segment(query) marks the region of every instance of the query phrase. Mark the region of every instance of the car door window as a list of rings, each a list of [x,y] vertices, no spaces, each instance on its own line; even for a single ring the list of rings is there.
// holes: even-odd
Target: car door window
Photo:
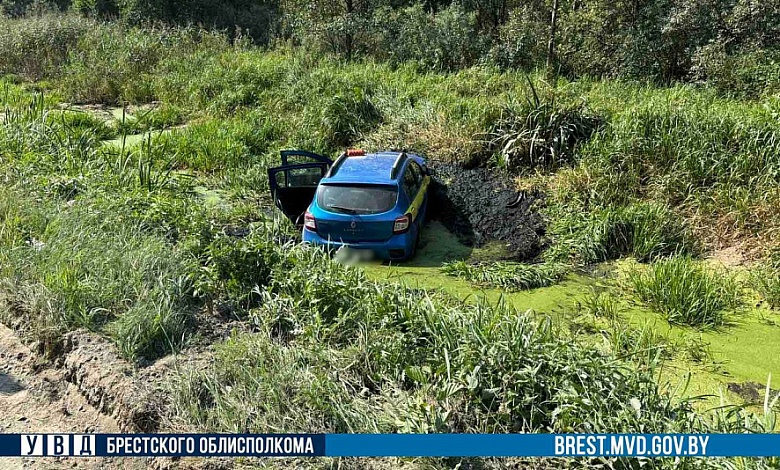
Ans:
[[[418,164],[412,161],[410,163],[404,176],[404,183],[408,196],[412,199],[416,196],[422,184],[422,171]]]
[[[300,150],[284,150],[280,152],[283,167],[284,166],[311,163],[325,163],[329,165],[332,164],[332,160],[327,157],[311,152]]]
[[[305,187],[316,187],[323,175],[325,168],[321,166],[312,166],[308,167],[285,169],[274,174],[277,187],[282,188]]]
[[[323,167],[309,167],[307,168],[293,168],[288,171],[287,180],[289,187],[316,187],[323,175]]]
[[[409,199],[413,199],[416,195],[418,187],[416,180],[412,171],[411,172],[409,167],[404,174],[403,182],[404,190],[407,195]]]

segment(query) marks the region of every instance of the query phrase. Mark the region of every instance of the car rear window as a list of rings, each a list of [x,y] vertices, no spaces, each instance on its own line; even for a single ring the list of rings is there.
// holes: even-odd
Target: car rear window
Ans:
[[[389,211],[395,206],[398,195],[397,188],[392,186],[368,185],[319,185],[317,204],[326,211],[351,214],[375,214]]]

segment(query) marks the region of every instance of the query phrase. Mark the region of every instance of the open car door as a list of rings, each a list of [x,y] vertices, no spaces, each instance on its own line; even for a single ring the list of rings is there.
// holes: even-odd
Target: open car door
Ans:
[[[295,225],[303,225],[303,215],[313,199],[319,182],[328,170],[333,161],[328,158],[311,152],[297,150],[286,150],[281,152],[282,166],[268,169],[269,185],[274,203]]]

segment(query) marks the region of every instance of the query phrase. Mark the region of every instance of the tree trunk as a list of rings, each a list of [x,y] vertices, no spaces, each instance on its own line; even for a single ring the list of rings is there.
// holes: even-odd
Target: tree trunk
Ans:
[[[346,0],[346,15],[347,19],[346,23],[345,40],[346,57],[349,62],[352,58],[353,40],[353,33],[351,29],[352,25],[352,15],[354,11],[354,7],[353,0]]]
[[[557,22],[558,0],[553,0],[553,3],[551,16],[550,31],[547,51],[546,66],[547,72],[550,76],[554,75],[553,66],[554,68],[555,41]]]

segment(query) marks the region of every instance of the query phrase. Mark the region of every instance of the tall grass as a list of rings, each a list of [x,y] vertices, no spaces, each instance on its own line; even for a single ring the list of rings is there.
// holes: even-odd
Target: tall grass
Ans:
[[[524,76],[479,67],[444,76],[368,62],[346,64],[293,51],[262,51],[229,45],[223,36],[187,30],[148,30],[82,20],[89,26],[37,55],[13,45],[27,37],[27,19],[7,23],[14,40],[0,41],[0,60],[5,72],[46,79],[63,99],[114,103],[158,99],[192,119],[187,127],[157,135],[139,146],[108,147],[100,121],[56,114],[56,94],[36,95],[17,85],[4,85],[0,152],[0,267],[2,296],[12,308],[0,312],[54,355],[60,334],[72,328],[89,328],[111,337],[128,358],[156,357],[184,344],[193,336],[197,309],[210,306],[251,331],[214,345],[214,364],[179,375],[171,391],[175,417],[180,425],[224,431],[540,432],[684,432],[710,429],[686,403],[679,403],[657,384],[654,357],[638,366],[629,359],[635,344],[651,346],[655,339],[636,331],[617,332],[607,353],[502,304],[465,303],[443,295],[369,281],[361,271],[331,262],[322,252],[295,245],[293,230],[262,214],[270,210],[264,169],[275,163],[278,148],[297,147],[328,153],[355,142],[422,149],[433,158],[466,162],[491,151],[483,140],[509,103],[529,93]],[[736,218],[739,212],[772,215],[771,198],[762,199],[762,213],[728,195],[757,195],[776,180],[775,124],[754,105],[696,98],[697,112],[665,103],[700,96],[691,91],[638,89],[632,85],[583,82],[544,85],[534,76],[534,85],[588,96],[588,108],[607,122],[587,139],[571,140],[568,99],[546,107],[531,120],[542,127],[546,158],[563,154],[572,167],[549,175],[556,193],[551,201],[553,249],[545,265],[447,266],[482,283],[517,289],[546,285],[560,279],[568,263],[591,263],[627,255],[656,263],[634,277],[645,301],[677,321],[706,325],[719,323],[738,297],[726,279],[688,260],[657,261],[673,253],[697,251],[689,233],[698,209]],[[614,304],[593,302],[604,317],[614,314]],[[160,128],[179,120],[160,111]],[[771,228],[769,216],[752,230]],[[159,126],[139,123],[135,131]],[[203,192],[218,200],[207,205]]]
[[[675,104],[674,90],[641,99],[636,105],[616,112],[604,130],[582,147],[581,166],[557,182],[563,186],[562,195],[567,202],[577,202],[589,210],[629,204],[637,199],[650,200],[676,208],[691,221],[691,225],[704,238],[728,237],[734,234],[751,236],[777,223],[776,203],[778,196],[775,189],[780,173],[780,129],[771,106],[746,105],[710,98],[706,95],[690,99],[690,103]]]
[[[144,235],[131,227],[116,224],[116,218],[103,219],[76,205],[62,211],[50,220],[44,233],[36,234],[35,243],[13,251],[8,260],[13,268],[7,289],[17,309],[26,313],[27,329],[34,333],[36,323],[55,325],[62,331],[81,327],[98,331],[119,317],[119,322],[114,326],[120,347],[130,358],[140,354],[158,354],[167,350],[168,343],[179,344],[188,312],[186,302],[188,291],[186,278],[190,268],[180,256],[171,256],[170,248],[158,239]]]
[[[759,266],[751,275],[752,284],[769,306],[774,309],[780,308],[780,271],[767,266]]]
[[[27,79],[38,80],[58,75],[63,65],[67,62],[71,51],[82,37],[98,25],[95,21],[72,15],[46,15],[48,16],[26,18],[22,21],[9,19],[5,17],[0,18],[0,71],[4,74],[15,74]]]
[[[759,263],[751,273],[750,280],[751,286],[760,294],[763,299],[771,308],[775,309],[780,308],[780,249],[775,247],[769,251],[765,260]]]
[[[280,262],[272,269],[271,280],[259,306],[250,312],[257,334],[240,334],[218,347],[214,367],[186,372],[173,385],[178,420],[207,430],[316,430],[328,432],[503,432],[540,430],[561,432],[641,429],[666,430],[686,427],[679,419],[688,412],[671,403],[646,374],[579,343],[560,336],[548,322],[539,322],[502,304],[464,303],[448,297],[369,281],[359,270],[331,263],[323,253],[300,246],[287,246],[280,250]],[[638,414],[631,403],[637,399],[647,413]]]
[[[655,262],[646,269],[636,269],[630,273],[629,278],[632,285],[639,298],[656,310],[664,314],[671,323],[704,328],[721,326],[727,322],[727,313],[740,304],[740,288],[731,275],[705,266],[687,257],[674,257]]]
[[[530,94],[521,104],[512,104],[502,111],[501,116],[488,135],[488,148],[496,153],[499,166],[518,171],[527,171],[534,168],[553,169],[572,162],[578,147],[594,133],[602,123],[602,118],[594,115],[583,102],[562,105],[557,102],[555,96],[540,95],[529,78]]]
[[[585,264],[589,264],[617,258],[628,255],[633,256],[643,262],[674,253],[696,253],[697,246],[684,221],[668,207],[654,203],[638,203],[623,207],[617,206],[591,212],[571,211],[552,211],[550,215],[553,219],[551,225],[551,229],[554,245],[546,254],[548,259]]]
[[[117,123],[117,132],[121,134],[139,134],[150,131],[157,130],[161,130],[183,124],[185,121],[184,113],[180,107],[164,104],[157,107],[153,107],[148,109],[141,109],[129,116],[125,115],[123,120]]]
[[[528,264],[504,262],[496,262],[488,264],[471,264],[465,261],[457,261],[443,264],[441,271],[448,275],[462,278],[479,285],[509,290],[523,290],[549,286],[562,280],[568,271],[564,265],[551,263],[537,264]]]
[[[653,206],[674,208],[674,218],[683,218],[695,233],[708,241],[734,232],[748,237],[780,225],[777,210],[780,143],[774,102],[744,103],[684,87],[658,89],[623,83],[608,83],[589,81],[545,83],[537,75],[530,78],[514,72],[499,73],[487,68],[472,68],[448,75],[423,74],[411,66],[391,67],[369,61],[345,64],[293,50],[261,51],[242,45],[231,46],[224,37],[194,29],[142,29],[113,24],[96,24],[86,21],[74,41],[65,41],[66,52],[44,76],[58,80],[54,86],[70,100],[109,102],[163,100],[170,109],[178,108],[190,115],[205,113],[220,116],[264,114],[272,124],[258,122],[267,141],[263,148],[297,147],[334,154],[346,145],[358,144],[373,147],[415,148],[436,159],[475,163],[494,153],[516,170],[530,166],[559,167],[561,163],[578,162],[552,177],[552,187],[558,190],[555,202],[568,207],[573,217],[561,216],[561,231],[575,232],[586,215],[594,219],[651,201]],[[210,171],[232,166],[216,164],[218,153],[245,161],[247,155],[225,135],[214,143],[202,135],[190,150],[194,166]],[[7,56],[8,73],[22,70],[11,42],[4,50],[0,41],[0,62]],[[633,255],[650,258],[668,250],[651,239]],[[6,20],[13,35],[24,36],[28,20]],[[49,18],[38,25],[56,32],[58,20]],[[588,259],[599,260],[610,253],[584,253]],[[205,124],[208,135],[222,133],[218,126]]]

